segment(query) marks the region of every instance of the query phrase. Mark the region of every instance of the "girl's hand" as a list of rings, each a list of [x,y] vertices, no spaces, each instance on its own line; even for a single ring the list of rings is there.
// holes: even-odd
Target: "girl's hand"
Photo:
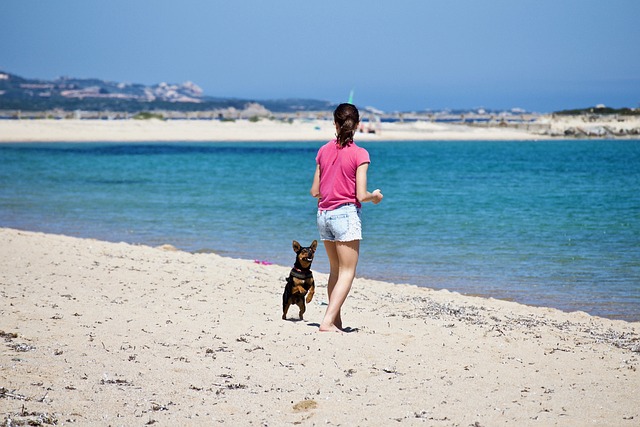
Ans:
[[[380,190],[381,189],[377,189],[372,192],[373,199],[372,200],[373,205],[374,204],[377,204],[381,202],[383,198],[383,195]]]

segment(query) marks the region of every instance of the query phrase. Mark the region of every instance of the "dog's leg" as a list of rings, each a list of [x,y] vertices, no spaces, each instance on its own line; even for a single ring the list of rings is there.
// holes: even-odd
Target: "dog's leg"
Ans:
[[[285,320],[286,320],[287,313],[289,308],[291,304],[289,301],[289,297],[288,292],[285,291],[284,295],[283,293],[283,312],[282,319]]]
[[[312,278],[312,283],[308,291],[308,293],[306,298],[306,302],[309,303],[310,303],[315,293],[315,285],[313,280]]]
[[[299,315],[299,319],[302,320],[303,320],[303,316],[306,310],[304,299],[301,299],[297,304],[300,310]]]
[[[282,319],[285,320],[286,320],[287,316],[287,312],[289,308],[290,304],[285,304],[284,309],[283,307],[283,312]]]

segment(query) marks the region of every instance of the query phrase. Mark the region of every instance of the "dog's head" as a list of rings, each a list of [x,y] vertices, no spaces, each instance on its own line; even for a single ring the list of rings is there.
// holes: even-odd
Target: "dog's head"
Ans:
[[[296,265],[299,265],[303,268],[308,268],[310,267],[314,257],[315,251],[317,247],[317,240],[314,240],[309,247],[302,247],[298,242],[294,240],[293,243],[293,251],[297,254],[296,261]]]

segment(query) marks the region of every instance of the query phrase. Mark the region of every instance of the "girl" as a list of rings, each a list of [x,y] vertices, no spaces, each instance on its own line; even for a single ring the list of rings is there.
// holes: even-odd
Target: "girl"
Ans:
[[[311,191],[312,196],[319,199],[317,218],[318,229],[326,250],[330,265],[330,272],[328,284],[328,293],[329,303],[319,331],[329,331],[338,332],[342,331],[341,308],[351,288],[355,275],[359,254],[359,243],[362,238],[360,213],[361,203],[367,202],[380,203],[383,196],[378,188],[372,192],[367,191],[367,172],[370,161],[368,152],[363,148],[356,145],[353,138],[360,120],[357,108],[351,104],[345,103],[338,106],[334,112],[334,120],[337,138],[330,141],[319,149],[316,159],[317,164]]]

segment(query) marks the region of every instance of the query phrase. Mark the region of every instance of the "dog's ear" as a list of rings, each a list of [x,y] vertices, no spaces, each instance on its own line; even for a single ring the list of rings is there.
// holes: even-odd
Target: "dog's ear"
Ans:
[[[316,241],[318,240],[314,240],[311,245],[311,248],[315,251],[317,247],[318,242]]]
[[[298,253],[301,249],[301,246],[298,242],[294,240],[292,245],[294,252]]]

